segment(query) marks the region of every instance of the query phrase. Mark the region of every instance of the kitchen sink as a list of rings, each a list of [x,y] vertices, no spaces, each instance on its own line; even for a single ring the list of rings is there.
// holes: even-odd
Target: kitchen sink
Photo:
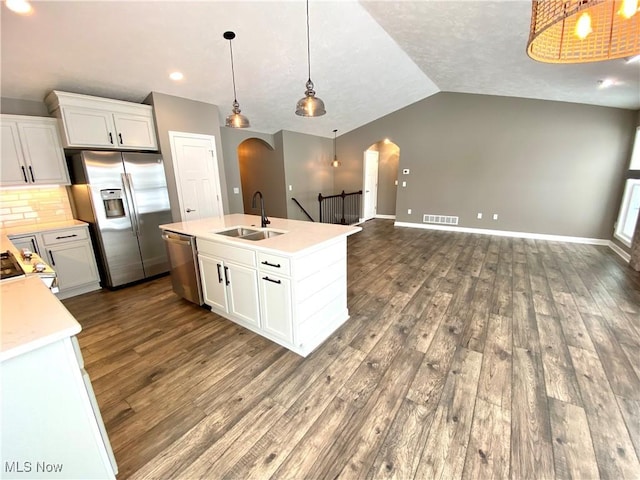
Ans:
[[[263,240],[284,234],[285,232],[267,229],[263,230],[259,230],[256,228],[252,228],[240,226],[226,230],[212,233],[220,235],[254,241]]]
[[[216,234],[223,235],[231,237],[244,237],[248,235],[258,233],[262,233],[258,230],[244,227],[237,227],[225,231],[215,232]]]
[[[266,239],[281,235],[286,232],[280,232],[272,230],[261,230],[241,237],[241,239],[254,241]]]

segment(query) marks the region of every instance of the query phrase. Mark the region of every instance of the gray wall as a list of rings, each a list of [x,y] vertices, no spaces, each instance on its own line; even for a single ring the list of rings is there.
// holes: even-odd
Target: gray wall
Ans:
[[[5,114],[23,115],[34,116],[51,117],[44,102],[40,102],[27,100],[6,98],[0,98],[0,113]]]
[[[254,138],[250,138],[241,143],[237,149],[239,162],[243,196],[244,213],[259,214],[259,207],[257,203],[255,210],[252,206],[253,193],[259,190],[262,194],[266,212],[268,216],[272,216],[280,218],[287,218],[287,201],[285,189],[285,174],[282,156],[263,140]]]
[[[169,195],[173,220],[180,221],[180,216],[175,174],[173,166],[169,136],[168,131],[174,131],[210,135],[214,136],[216,141],[216,152],[220,177],[222,202],[225,214],[229,212],[229,205],[225,172],[225,168],[220,131],[219,112],[218,107],[215,105],[160,93],[152,92],[144,102],[153,106],[155,121],[159,144],[159,149],[165,160],[165,170],[167,178]]]
[[[328,195],[335,193],[333,186],[334,169],[330,164],[333,158],[333,139],[286,131],[280,131],[275,135],[276,151],[280,150],[282,152],[285,171],[285,178],[288,218],[298,220],[308,220],[302,211],[290,198],[295,197],[317,222],[319,220],[317,195],[321,193]],[[290,185],[293,190],[288,190]]]
[[[242,183],[239,166],[238,149],[239,145],[246,140],[252,138],[257,138],[263,140],[272,147],[275,147],[274,139],[273,135],[255,132],[248,130],[231,128],[222,126],[220,129],[225,168],[226,180],[228,190],[229,202],[229,209],[228,213],[244,213]],[[238,188],[238,194],[234,193],[234,188]]]
[[[344,165],[335,176],[336,189],[361,189],[363,150],[386,136],[400,147],[399,169],[410,168],[410,175],[400,175],[400,181],[407,181],[407,187],[398,187],[396,221],[422,224],[423,213],[460,216],[459,226],[477,228],[606,239],[610,239],[621,196],[621,183],[630,155],[633,135],[637,122],[637,111],[558,102],[469,94],[439,93],[339,137],[337,147]],[[475,219],[478,212],[483,212],[483,220]],[[493,213],[500,215],[497,221],[490,219]]]

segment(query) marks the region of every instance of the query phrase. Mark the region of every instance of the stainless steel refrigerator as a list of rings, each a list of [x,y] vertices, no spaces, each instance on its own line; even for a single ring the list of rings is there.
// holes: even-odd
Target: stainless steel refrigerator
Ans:
[[[103,286],[115,287],[147,278],[169,271],[167,256],[159,225],[172,222],[162,157],[158,154],[103,151],[82,151],[69,158],[69,168],[72,179],[71,192],[77,218],[90,223]]]

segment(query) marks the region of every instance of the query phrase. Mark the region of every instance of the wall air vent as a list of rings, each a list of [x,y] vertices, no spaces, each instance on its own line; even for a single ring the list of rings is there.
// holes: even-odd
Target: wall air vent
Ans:
[[[455,216],[438,215],[424,214],[423,217],[423,222],[426,223],[438,224],[447,225],[458,225],[459,217]]]

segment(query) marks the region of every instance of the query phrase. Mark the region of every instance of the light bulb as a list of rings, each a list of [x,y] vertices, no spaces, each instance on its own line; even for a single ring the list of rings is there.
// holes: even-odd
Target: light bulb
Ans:
[[[575,31],[576,36],[582,40],[586,38],[592,31],[591,22],[591,17],[588,12],[584,12],[579,18],[576,24]]]
[[[627,19],[631,18],[638,10],[638,0],[623,0],[621,7],[618,13]]]
[[[6,4],[7,8],[18,14],[27,15],[31,13],[33,9],[29,2],[25,0],[6,0]]]

